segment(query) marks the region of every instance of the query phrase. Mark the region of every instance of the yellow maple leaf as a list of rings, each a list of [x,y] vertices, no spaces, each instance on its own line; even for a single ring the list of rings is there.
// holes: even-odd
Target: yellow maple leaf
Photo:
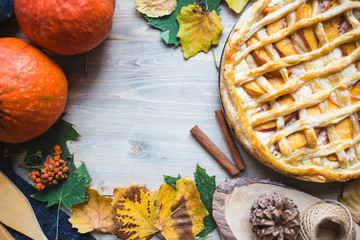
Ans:
[[[250,0],[226,0],[226,1],[228,4],[229,8],[230,8],[236,12],[236,13],[240,13],[244,8],[248,2]]]
[[[124,240],[149,239],[159,230],[154,225],[155,202],[157,194],[157,191],[149,191],[146,186],[141,186],[133,184],[128,187],[119,187],[114,190],[113,199],[113,205],[116,209],[114,234],[118,237]]]
[[[105,233],[109,233],[112,232],[115,222],[114,223],[115,210],[113,206],[111,205],[112,199],[101,195],[94,189],[88,189],[89,197],[88,201],[83,203],[76,204],[71,207],[71,210],[73,214],[69,220],[73,227],[78,229],[78,233],[86,233],[95,230]]]
[[[178,22],[180,27],[179,31],[177,35],[180,39],[181,48],[186,59],[196,55],[200,51],[208,52],[212,44],[217,45],[219,42],[219,36],[223,29],[220,18],[217,14],[215,10],[211,11],[207,11],[202,9],[203,8],[196,4],[190,4],[189,6],[183,7],[177,17]]]
[[[171,14],[176,8],[177,4],[176,0],[135,0],[135,5],[137,10],[142,13],[149,17],[156,18]]]
[[[191,239],[195,239],[196,235],[204,229],[203,219],[208,213],[205,207],[200,200],[200,195],[195,186],[195,182],[190,180],[186,176],[185,178],[178,180],[176,184],[176,191],[172,187],[166,184],[161,185],[156,202],[157,210],[157,217],[155,220],[155,225],[166,239],[176,240]]]

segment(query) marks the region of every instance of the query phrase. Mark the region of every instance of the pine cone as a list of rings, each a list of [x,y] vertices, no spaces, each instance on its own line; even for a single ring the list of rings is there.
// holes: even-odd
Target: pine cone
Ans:
[[[270,194],[265,194],[261,195],[251,208],[250,221],[252,225],[252,230],[260,239],[265,240],[297,240],[299,236],[300,222],[299,212],[296,206],[292,200],[280,194],[274,193]]]

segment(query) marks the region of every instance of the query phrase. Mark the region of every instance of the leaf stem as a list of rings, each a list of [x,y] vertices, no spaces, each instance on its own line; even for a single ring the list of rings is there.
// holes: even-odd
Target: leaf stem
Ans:
[[[213,48],[213,44],[211,47],[213,55],[214,61],[215,66],[218,71],[219,69],[219,68],[217,64],[216,59],[215,53]]]
[[[58,240],[58,234],[59,230],[58,232],[59,224],[59,214],[60,212],[61,200],[59,200],[58,209],[57,213],[56,228],[56,235],[55,240]]]
[[[102,236],[100,232],[101,231],[97,231],[99,236],[99,239],[102,240]]]
[[[206,11],[208,11],[208,5],[206,0],[204,0],[205,2],[206,7]]]

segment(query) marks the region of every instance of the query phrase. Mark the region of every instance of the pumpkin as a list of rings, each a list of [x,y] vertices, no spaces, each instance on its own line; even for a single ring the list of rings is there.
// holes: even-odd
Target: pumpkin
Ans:
[[[46,54],[34,46],[23,40],[15,38],[0,38],[0,141],[8,143],[17,143],[27,141],[36,137],[44,133],[55,123],[62,113],[65,107],[67,98],[67,80],[61,68]]]
[[[115,0],[46,0],[15,0],[15,14],[18,22],[23,32],[28,39],[35,44],[47,50],[57,54],[66,55],[80,54],[86,52],[99,45],[108,35],[112,27],[113,17],[115,6]]]

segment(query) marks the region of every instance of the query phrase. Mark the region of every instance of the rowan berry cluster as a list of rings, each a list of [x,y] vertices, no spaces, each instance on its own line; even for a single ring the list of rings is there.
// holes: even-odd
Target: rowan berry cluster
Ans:
[[[39,190],[41,190],[48,186],[58,184],[58,182],[68,177],[67,173],[69,169],[68,165],[67,167],[65,161],[61,159],[60,158],[61,151],[60,146],[55,146],[53,147],[53,151],[52,153],[44,163],[43,166],[40,171],[34,171],[30,173],[29,172],[30,179],[34,182],[34,186]]]

